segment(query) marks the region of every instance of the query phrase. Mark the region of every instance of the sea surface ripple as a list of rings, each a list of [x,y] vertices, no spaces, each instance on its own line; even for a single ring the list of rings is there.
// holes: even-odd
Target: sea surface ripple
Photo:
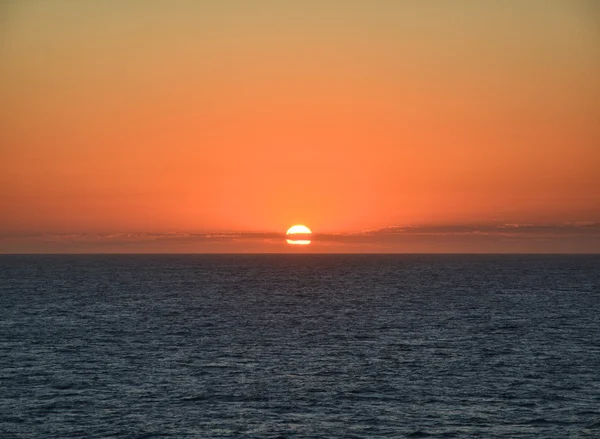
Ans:
[[[172,255],[0,256],[0,438],[7,438],[407,438],[535,438],[600,437],[600,256],[422,255]]]

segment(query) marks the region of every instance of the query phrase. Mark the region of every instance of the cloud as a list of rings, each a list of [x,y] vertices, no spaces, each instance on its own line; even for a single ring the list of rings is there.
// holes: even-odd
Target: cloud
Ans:
[[[542,224],[488,224],[470,225],[466,224],[450,225],[393,226],[347,234],[316,234],[314,240],[338,242],[375,242],[401,240],[406,237],[425,236],[441,236],[446,237],[479,236],[514,237],[541,237],[564,236],[600,236],[600,222],[584,222],[582,223]]]
[[[458,224],[410,226],[400,225],[349,233],[313,233],[311,251],[341,251],[442,252],[465,251],[479,252],[512,251],[577,252],[579,248],[586,252],[600,252],[600,222],[587,222],[552,224]],[[173,232],[169,233],[117,233],[39,234],[9,235],[0,236],[0,252],[91,252],[225,252],[268,251],[281,252],[290,249],[285,243],[285,234],[269,232],[232,232],[186,233]]]

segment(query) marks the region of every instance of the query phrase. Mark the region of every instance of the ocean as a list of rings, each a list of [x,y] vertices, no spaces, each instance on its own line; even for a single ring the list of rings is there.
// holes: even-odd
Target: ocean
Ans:
[[[600,256],[517,255],[298,255],[0,255],[0,438],[406,438],[600,438]]]

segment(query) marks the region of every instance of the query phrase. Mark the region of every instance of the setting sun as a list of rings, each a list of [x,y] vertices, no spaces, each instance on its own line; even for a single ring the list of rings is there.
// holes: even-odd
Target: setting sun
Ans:
[[[289,238],[286,240],[288,244],[301,245],[307,245],[311,243],[311,240],[306,238],[309,238],[312,232],[309,228],[303,225],[294,225],[287,230],[286,234]]]

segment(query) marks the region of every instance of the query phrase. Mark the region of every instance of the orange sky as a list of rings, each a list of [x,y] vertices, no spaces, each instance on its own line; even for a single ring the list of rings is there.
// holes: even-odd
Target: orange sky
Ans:
[[[257,0],[155,1],[32,0],[3,2],[0,6],[0,252],[115,251],[287,251],[271,233],[283,233],[291,224],[304,223],[323,237],[311,244],[313,251],[600,251],[597,228],[586,226],[600,221],[600,6],[589,0],[424,1],[330,0],[297,2]],[[495,240],[464,241],[455,229],[433,234],[431,227],[492,226],[503,228],[507,224],[556,226],[560,238],[531,229],[508,247],[499,241],[501,233],[494,228]],[[335,236],[399,226],[424,227],[405,240],[339,239]],[[245,234],[224,244],[209,242],[203,237],[218,232]],[[586,225],[585,233],[573,232],[572,225]],[[147,234],[161,236],[148,248]],[[163,237],[178,233],[177,244]]]

